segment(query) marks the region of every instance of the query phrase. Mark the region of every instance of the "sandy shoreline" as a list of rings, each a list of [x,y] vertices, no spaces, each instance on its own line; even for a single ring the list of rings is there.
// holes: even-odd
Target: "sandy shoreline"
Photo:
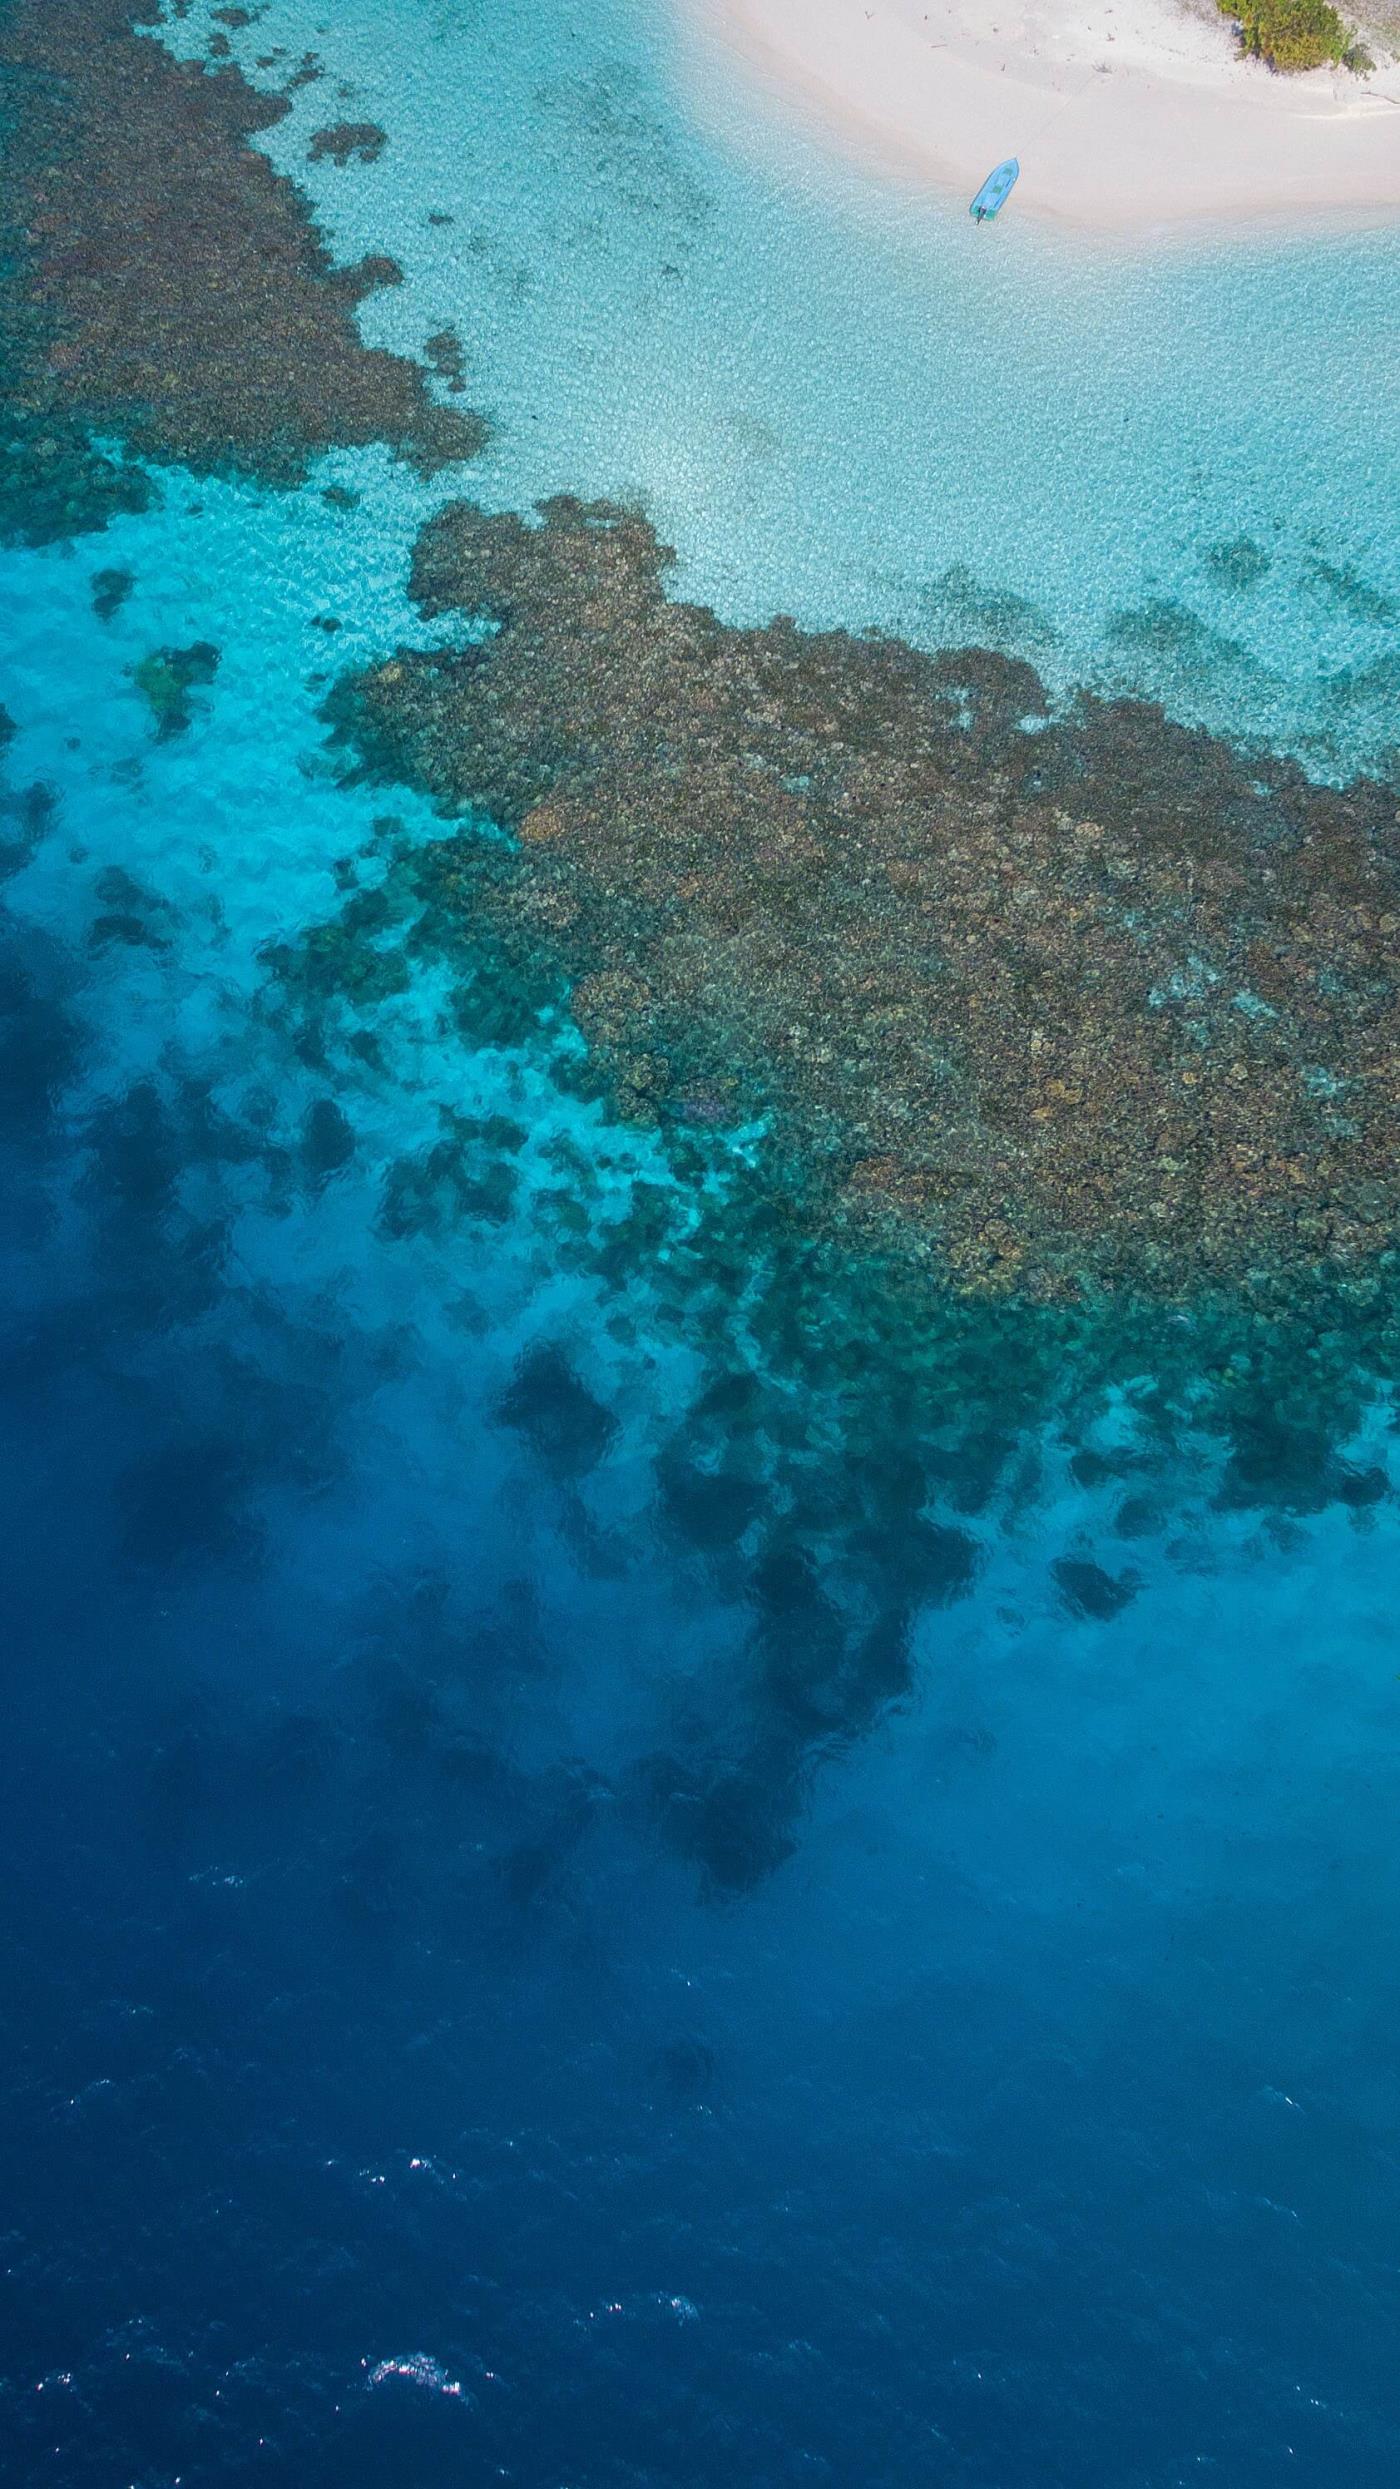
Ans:
[[[770,87],[802,103],[842,143],[908,178],[970,194],[994,162],[1016,153],[1023,169],[1010,214],[1047,216],[1085,228],[1147,227],[1236,218],[1312,217],[1373,222],[1400,215],[1400,62],[1377,46],[1378,73],[1366,80],[1330,70],[1286,80],[1238,57],[1229,25],[1174,0],[682,0],[702,33],[730,48]]]

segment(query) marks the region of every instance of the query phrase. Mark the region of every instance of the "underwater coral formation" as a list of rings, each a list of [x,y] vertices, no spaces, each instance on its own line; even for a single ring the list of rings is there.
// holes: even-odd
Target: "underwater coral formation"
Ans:
[[[964,1596],[979,1563],[977,1516],[1022,1494],[1055,1427],[1132,1388],[1138,1423],[1099,1460],[1113,1528],[1055,1577],[1064,1610],[1092,1625],[1135,1594],[1124,1552],[1185,1494],[1278,1514],[1341,1498],[1362,1515],[1385,1481],[1352,1450],[1371,1382],[1400,1374],[1388,1263],[1396,1202],[1395,795],[1374,784],[1330,792],[1135,705],[1091,703],[1053,720],[1033,671],[984,650],[929,656],[886,638],[733,628],[666,595],[666,552],[636,514],[559,500],[534,519],[449,510],[421,538],[413,583],[424,612],[483,620],[473,644],[401,653],[337,692],[330,713],[360,766],[410,780],[471,821],[376,862],[378,877],[272,963],[267,1008],[297,1014],[307,1062],[338,1007],[357,1064],[422,967],[445,972],[458,1034],[480,1048],[577,1023],[590,1052],[560,1050],[576,1081],[665,1131],[674,1184],[638,1185],[625,1218],[588,1200],[577,1167],[539,1194],[540,1253],[609,1291],[613,1336],[634,1323],[639,1274],[703,1375],[655,1458],[665,1532],[752,1607],[746,1695],[655,1767],[646,1795],[719,1883],[740,1884],[771,1861],[812,1767],[912,1680],[914,1619]],[[385,439],[426,463],[467,453],[481,428],[435,403],[422,370],[360,343],[353,299],[392,264],[336,272],[297,193],[246,142],[283,108],[236,76],[172,62],[119,0],[17,0],[0,20],[0,66],[26,86],[26,125],[7,166],[14,413],[5,524],[28,535],[73,533],[148,489],[107,447],[294,484],[326,442]],[[457,1116],[385,1174],[379,1221],[389,1243],[479,1231],[484,1257],[521,1200],[522,1126]],[[570,1500],[615,1429],[611,1407],[561,1354],[533,1350],[497,1409]],[[149,651],[135,677],[159,737],[178,735],[217,658],[203,642]],[[308,1188],[331,1181],[354,1149],[350,1122],[328,1094],[304,1134]],[[92,946],[168,938],[131,888],[104,883]],[[446,328],[425,349],[441,385],[465,387],[462,342]],[[107,568],[92,580],[97,612],[116,614],[130,574]],[[1220,556],[1243,579],[1252,559],[1243,539]],[[16,810],[13,855],[28,853],[30,814]]]
[[[674,1719],[625,1790],[717,1890],[745,1888],[790,1850],[813,1777],[916,1685],[999,1546],[1056,1518],[1048,1590],[1064,1618],[1093,1634],[1124,1612],[1161,1561],[1198,1565],[1219,1535],[1213,1513],[1279,1538],[1303,1515],[1337,1503],[1364,1533],[1392,1491],[1367,1422],[1381,1384],[1400,1378],[1395,1292],[1374,1271],[1294,1270],[1173,1300],[1128,1287],[1045,1302],[951,1288],[932,1260],[823,1230],[824,1185],[783,1121],[740,1143],[696,1117],[656,1137],[594,1120],[605,1067],[567,1038],[568,981],[545,958],[537,928],[514,910],[516,856],[500,836],[422,838],[384,815],[362,851],[338,867],[339,899],[323,923],[270,951],[261,1009],[299,1058],[348,1099],[358,1079],[404,1076],[420,1120],[378,1172],[379,1241],[408,1265],[426,1256],[470,1362],[476,1282],[509,1270],[533,1316],[495,1416],[557,1492],[561,1527],[586,1570],[625,1571],[637,1540],[617,1525],[609,1479],[647,1477],[646,1515],[672,1560],[742,1619],[742,1639],[714,1673],[678,1674]],[[469,1112],[444,1098],[423,1129],[423,1069],[449,1092],[495,1051],[506,1082],[526,1066],[517,1113]]]
[[[315,163],[328,159],[344,170],[353,161],[368,164],[376,163],[387,143],[387,134],[377,123],[342,120],[313,133],[308,149],[308,161]]]
[[[412,591],[429,616],[460,608],[494,626],[469,647],[400,653],[336,695],[330,714],[368,763],[516,832],[509,871],[493,868],[494,906],[572,988],[572,1009],[629,1113],[732,1124],[770,1112],[821,1178],[825,1223],[913,1242],[962,1288],[1050,1297],[1126,1280],[1160,1290],[1248,1280],[1259,1267],[1356,1269],[1390,1248],[1400,1199],[1400,812],[1394,791],[1372,781],[1320,788],[1291,761],[1246,755],[1143,704],[1086,699],[1056,719],[1031,668],[981,650],[926,655],[885,637],[803,633],[785,618],[744,630],[665,595],[666,551],[636,513],[556,499],[532,522],[456,504],[431,521],[417,546]],[[443,854],[439,896],[449,906],[462,840]]]
[[[183,63],[137,30],[158,17],[151,0],[12,0],[0,13],[0,98],[12,124],[0,168],[0,241],[6,413],[0,470],[0,525],[31,542],[61,537],[145,499],[145,478],[92,445],[96,434],[142,457],[293,485],[325,446],[385,441],[428,470],[473,455],[484,435],[476,416],[438,405],[419,366],[362,342],[354,315],[358,300],[400,273],[387,258],[336,269],[298,192],[246,141],[286,112],[285,97],[256,92],[235,68]]]

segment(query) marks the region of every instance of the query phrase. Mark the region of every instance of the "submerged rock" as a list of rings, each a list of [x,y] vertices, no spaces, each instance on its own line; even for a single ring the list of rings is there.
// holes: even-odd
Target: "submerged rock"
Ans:
[[[160,741],[188,730],[193,717],[192,693],[213,683],[219,664],[219,651],[209,642],[199,642],[182,649],[166,648],[153,651],[132,669],[132,680],[150,709]]]
[[[313,133],[307,152],[308,161],[314,163],[327,159],[344,169],[352,160],[372,165],[382,154],[387,143],[387,133],[379,125],[367,122],[355,123],[343,120]]]

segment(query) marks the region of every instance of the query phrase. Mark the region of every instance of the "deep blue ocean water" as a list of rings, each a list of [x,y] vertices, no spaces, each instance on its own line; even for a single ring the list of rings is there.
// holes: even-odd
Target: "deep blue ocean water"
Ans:
[[[568,1030],[468,1046],[436,967],[307,1046],[268,964],[434,824],[407,794],[344,783],[317,712],[332,674],[422,634],[403,587],[427,491],[381,455],[335,456],[294,496],[167,476],[158,508],[71,548],[8,556],[0,694],[13,721],[1,831],[6,1573],[2,2477],[46,2489],[248,2481],[315,2489],[939,2482],[951,2489],[1379,2489],[1397,2477],[1397,1523],[1390,1493],[1290,1514],[1182,1494],[1122,1526],[1131,1397],[1095,1420],[1098,1468],[1049,1441],[991,1498],[948,1491],[943,1592],[899,1611],[896,1697],[800,1706],[792,1687],[881,1630],[834,1565],[744,1566],[741,1530],[680,1531],[664,1455],[712,1378],[706,1273],[610,1245],[640,1200],[686,1216],[658,1143],[578,1100]],[[682,585],[734,613],[996,633],[1063,680],[1123,681],[1338,771],[1395,740],[1400,471],[1382,376],[1396,344],[1393,241],[1210,244],[1113,268],[1007,225],[977,260],[965,217],[872,196],[785,131],[758,148],[655,12],[425,0],[274,1],[239,48],[320,49],[342,109],[389,129],[379,165],[306,170],[305,135],[332,114],[314,86],[268,143],[309,181],[338,250],[393,249],[408,277],[366,320],[405,347],[454,317],[497,435],[469,489],[510,508],[548,489],[642,492],[679,549]],[[392,1207],[452,1116],[509,1139],[510,1177],[408,1221]],[[990,476],[971,457],[975,378],[992,339],[1037,412]],[[216,648],[186,731],[161,740],[132,670],[155,648]],[[1054,1565],[1094,1559],[1133,1579],[1117,1615],[1076,1613]],[[799,1409],[818,1498],[853,1485],[830,1407]],[[1354,1449],[1356,1475],[1384,1476],[1391,1426],[1380,1409]],[[1251,589],[1210,552],[1246,534],[1269,556]],[[103,620],[92,579],[114,567],[136,584]]]

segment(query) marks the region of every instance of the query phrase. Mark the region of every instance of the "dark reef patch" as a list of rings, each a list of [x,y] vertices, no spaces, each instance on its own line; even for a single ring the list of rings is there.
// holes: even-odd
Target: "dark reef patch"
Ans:
[[[302,1123],[301,1152],[305,1173],[314,1186],[320,1186],[348,1166],[354,1156],[355,1140],[352,1125],[332,1097],[315,1099],[307,1110]]]
[[[219,665],[219,651],[209,642],[198,642],[184,648],[165,648],[152,651],[132,668],[132,680],[150,710],[159,740],[164,741],[188,730],[194,716],[192,693],[212,685]]]
[[[1395,600],[1376,588],[1351,563],[1336,564],[1315,556],[1308,563],[1308,576],[1322,589],[1355,621],[1373,627],[1386,627],[1400,623],[1400,609]]]
[[[235,68],[181,62],[137,29],[158,21],[152,0],[11,0],[0,13],[0,99],[8,127],[0,174],[0,303],[5,399],[0,525],[12,537],[40,543],[98,526],[149,497],[146,477],[105,443],[142,458],[293,486],[324,447],[383,441],[427,471],[475,454],[485,435],[475,416],[436,405],[419,366],[362,342],[353,313],[364,293],[398,275],[389,261],[335,268],[299,194],[247,141],[286,112],[286,99],[257,93]]]
[[[1268,552],[1249,536],[1241,536],[1209,547],[1202,558],[1212,578],[1221,586],[1233,592],[1248,590],[1257,584],[1271,567],[1271,558]]]
[[[166,901],[143,888],[122,866],[109,866],[99,871],[94,888],[99,908],[88,931],[89,950],[102,950],[114,943],[157,950],[170,949],[174,930],[173,913]]]
[[[526,1438],[550,1470],[567,1477],[587,1472],[603,1458],[615,1436],[616,1422],[576,1375],[563,1352],[554,1346],[530,1350],[520,1361],[497,1411],[501,1422]]]
[[[28,864],[51,825],[57,808],[57,799],[52,789],[41,782],[16,791],[0,787],[0,883]]]
[[[426,340],[424,351],[426,361],[453,394],[460,393],[466,389],[465,357],[461,340],[455,328],[449,325]]]
[[[525,1139],[523,1128],[502,1117],[471,1118],[443,1110],[444,1133],[421,1157],[396,1160],[386,1178],[380,1224],[384,1235],[400,1239],[411,1234],[446,1235],[471,1217],[495,1225],[509,1217],[516,1189],[513,1156]]]
[[[1131,1573],[1115,1576],[1094,1561],[1076,1556],[1057,1560],[1053,1568],[1053,1576],[1065,1611],[1075,1619],[1108,1623],[1112,1621],[1131,1601],[1138,1585],[1137,1577]]]
[[[92,607],[97,620],[105,623],[112,620],[130,595],[135,583],[134,576],[129,570],[117,567],[107,567],[94,572],[92,580]]]
[[[824,1228],[927,1252],[958,1289],[1049,1300],[1127,1284],[1166,1298],[1221,1284],[1266,1293],[1271,1275],[1315,1273],[1366,1289],[1392,1246],[1400,1197],[1400,803],[1380,782],[1320,788],[1290,761],[1246,755],[1141,703],[1086,700],[1056,721],[1030,668],[982,650],[927,656],[891,639],[801,632],[785,618],[745,631],[665,596],[666,552],[636,514],[559,499],[534,523],[454,504],[421,535],[412,590],[426,615],[464,609],[497,627],[468,649],[406,651],[338,690],[329,713],[367,768],[423,787],[445,807],[487,811],[516,834],[510,851],[462,834],[419,859],[418,890],[434,921],[471,910],[545,994],[564,995],[623,1111],[671,1126],[774,1115]]]
[[[307,153],[309,162],[315,163],[328,159],[343,169],[353,161],[372,165],[381,156],[387,143],[387,133],[377,123],[354,123],[344,120],[316,131],[312,136]]]

